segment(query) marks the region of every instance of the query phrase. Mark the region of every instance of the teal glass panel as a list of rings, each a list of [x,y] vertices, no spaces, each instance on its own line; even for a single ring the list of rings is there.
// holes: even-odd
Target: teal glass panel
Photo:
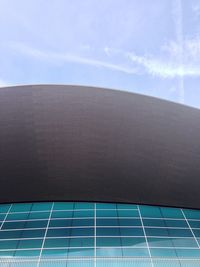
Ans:
[[[99,226],[142,226],[141,220],[140,219],[124,218],[118,218],[108,219],[104,218],[103,220],[103,218],[101,219],[97,218],[96,221],[96,225]]]
[[[120,248],[114,248],[116,247],[111,248],[105,247],[107,248],[97,248],[96,253],[97,257],[121,257],[123,256],[122,252],[122,249]]]
[[[147,245],[146,241],[144,237],[122,237],[121,240],[121,245],[124,247],[147,247]]]
[[[67,238],[52,238],[54,239],[49,238],[45,240],[44,248],[64,248],[69,247],[69,239]]]
[[[200,259],[200,249],[177,249],[176,252],[178,257],[185,258],[196,258]]]
[[[64,202],[55,202],[53,208],[54,212],[56,210],[73,210],[74,208],[74,203]]]
[[[52,212],[51,218],[53,219],[54,218],[73,218],[73,211],[72,210],[70,211],[56,211]]]
[[[139,214],[138,210],[130,210],[132,211],[128,210],[118,210],[117,214],[119,218],[120,217],[138,217],[139,219]]]
[[[173,237],[192,237],[192,233],[189,228],[187,229],[179,229],[163,228],[146,228],[145,231],[147,236],[159,236],[168,237],[166,236]]]
[[[200,211],[198,210],[191,210],[185,209],[183,210],[185,215],[187,219],[196,219],[200,220]]]
[[[188,225],[186,221],[184,220],[174,220],[176,219],[171,220],[167,219],[169,220],[159,219],[143,219],[143,222],[144,226],[155,227],[173,227],[184,228],[188,228]]]
[[[96,221],[96,225],[99,226],[119,226],[119,221],[116,217],[116,219],[98,219],[97,217]]]
[[[114,210],[108,210],[105,209],[101,210],[96,210],[96,216],[97,218],[100,217],[98,218],[105,217],[118,217],[117,210],[116,209]]]
[[[140,226],[141,228],[142,224],[141,219],[137,219],[127,218],[129,219],[122,218],[118,218],[119,226],[132,226],[136,227],[134,226]]]
[[[0,234],[0,240],[7,239],[14,239],[21,238],[22,232],[24,231],[20,230],[15,230],[11,231],[7,230],[2,231],[1,229]]]
[[[33,203],[31,210],[32,211],[50,211],[52,207],[53,203],[49,202],[51,203]]]
[[[128,257],[147,257],[149,256],[149,252],[147,248],[123,248],[122,250],[123,256]]]
[[[169,247],[173,247],[173,243],[171,238],[155,237],[148,237],[147,239],[149,247],[154,248],[164,247],[165,248]]]
[[[18,245],[17,248],[20,249],[25,249],[36,248],[40,249],[42,247],[43,239],[29,239],[25,240],[21,239],[23,240],[18,241]]]
[[[140,208],[141,216],[145,218],[145,217],[152,218],[163,218],[160,208],[161,207],[151,206],[147,206],[143,205],[145,206],[140,206]]]
[[[28,219],[31,220],[37,220],[44,219],[48,219],[50,215],[50,212],[46,212],[42,211],[44,212],[34,212],[30,213]]]
[[[106,227],[97,227],[96,230],[96,235],[99,236],[120,236],[120,229],[117,227],[112,227],[114,228],[108,227],[110,228]]]
[[[91,238],[87,237],[83,237],[81,238],[70,238],[69,241],[70,247],[94,247],[95,238],[93,237]]]
[[[194,232],[195,237],[200,238],[200,229],[193,229],[193,234]]]
[[[132,267],[138,258],[137,266],[163,267],[162,262],[157,259],[177,260],[174,263],[166,266],[175,267],[185,267],[187,263],[187,259],[195,260],[200,266],[200,211],[194,210],[130,204],[106,203],[76,202],[41,202],[33,203],[6,204],[0,205],[0,265],[2,259],[35,259],[35,267],[39,267],[43,266],[48,267],[53,266],[54,260],[59,259],[62,267],[67,266],[87,267],[96,265],[96,267],[109,266],[109,260],[112,260],[113,267]],[[42,262],[42,259],[53,259],[50,261]],[[190,262],[189,266],[194,267],[196,265]],[[9,267],[13,267],[13,263],[9,262]],[[73,261],[79,259],[81,261]]]
[[[38,249],[33,249],[31,250],[16,250],[15,252],[15,256],[18,257],[35,257],[40,255],[40,250]]]
[[[67,256],[70,257],[94,257],[94,248],[81,248],[77,249],[75,248],[71,248],[66,252],[68,252]]]
[[[11,206],[11,204],[1,204],[0,207],[0,213],[7,213],[9,210]]]
[[[76,218],[82,218],[87,217],[85,218],[90,217],[94,218],[94,210],[75,210],[73,214],[73,217]]]
[[[174,220],[164,220],[165,226],[166,227],[171,227],[184,228],[188,228],[188,225],[186,221],[184,220],[176,220],[172,219]]]
[[[142,228],[141,227],[137,228],[138,227],[128,228],[129,227],[123,228],[121,226],[120,231],[120,232],[122,236],[144,236],[144,232]]]
[[[11,221],[15,220],[13,221],[20,220],[26,220],[30,219],[28,218],[30,214],[27,212],[28,213],[24,212],[26,213],[9,213],[6,218],[6,221]]]
[[[112,209],[116,209],[117,207],[117,205],[113,203],[97,203],[96,206],[97,211],[99,209],[106,209],[104,210]]]
[[[16,249],[18,245],[18,242],[20,241],[16,240],[1,240],[0,243],[0,250],[12,249]]]
[[[177,257],[177,254],[175,249],[173,248],[150,248],[150,252],[152,256],[153,257],[157,257],[172,258]]]
[[[193,235],[190,229],[179,229],[175,228],[177,229],[168,228],[169,236],[174,237],[193,237]]]
[[[161,213],[164,218],[171,218],[176,219],[174,218],[180,219],[184,219],[184,216],[181,210],[182,209],[172,208],[164,207],[160,207]]]
[[[43,230],[37,229],[39,230],[35,229],[37,230],[26,230],[22,231],[21,236],[21,238],[39,238],[44,237],[45,233],[45,229]]]
[[[96,242],[97,247],[113,247],[120,246],[122,245],[121,238],[119,237],[97,237]]]
[[[11,208],[10,212],[29,212],[31,209],[33,204],[29,203],[20,203],[16,204],[13,204]]]
[[[26,221],[16,222],[6,222],[5,220],[4,224],[3,224],[1,229],[23,229],[25,227],[26,223]]]
[[[10,251],[6,250],[0,250],[0,260],[1,258],[4,259],[2,258],[14,257],[16,250],[8,250]]]
[[[71,236],[75,236],[73,237],[80,236],[94,236],[94,228],[72,228],[71,231]]]
[[[199,221],[195,220],[188,220],[189,224],[191,228],[199,228],[200,230],[200,219]]]
[[[127,204],[117,204],[117,208],[120,209],[132,209],[130,210],[135,209],[137,210],[138,206],[137,205]]]
[[[1,214],[0,215],[0,221],[3,221],[6,216],[7,215],[3,213]]]
[[[47,237],[69,237],[71,232],[69,228],[62,228],[60,229],[49,229],[47,233]]]
[[[181,247],[194,248],[198,248],[198,242],[193,238],[173,238],[171,239],[174,247]]]
[[[90,209],[94,210],[95,204],[93,203],[83,203],[77,202],[76,204],[75,202],[75,207],[73,208],[78,209],[85,210],[86,208],[86,210]]]
[[[94,226],[95,220],[94,218],[87,219],[79,218],[80,219],[76,219],[72,220],[72,227],[82,227],[86,226],[84,227]]]
[[[36,221],[31,220],[27,221],[24,228],[46,228],[48,223],[48,220],[42,220],[44,219]]]
[[[68,253],[68,250],[66,249],[57,249],[54,248],[50,249],[43,249],[42,251],[42,255],[40,255],[44,258],[57,257],[66,257]]]
[[[68,227],[72,226],[72,220],[67,219],[53,220],[51,219],[50,223],[49,224],[49,228],[57,228],[64,227]]]

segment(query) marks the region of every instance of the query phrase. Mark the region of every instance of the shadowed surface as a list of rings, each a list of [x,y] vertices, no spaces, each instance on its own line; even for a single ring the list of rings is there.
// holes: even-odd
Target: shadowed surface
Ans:
[[[199,192],[200,182],[200,111],[196,109],[154,98],[118,91],[76,86],[69,86],[44,85],[40,86],[24,86],[1,88],[0,93],[0,202],[47,201],[95,201],[118,202],[200,208],[200,196]]]

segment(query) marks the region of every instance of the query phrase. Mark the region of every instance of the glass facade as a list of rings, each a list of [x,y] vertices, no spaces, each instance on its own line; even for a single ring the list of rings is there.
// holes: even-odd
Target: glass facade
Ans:
[[[200,211],[196,210],[139,205],[123,204],[66,202],[41,203],[4,204],[0,205],[0,266],[12,267],[17,266],[46,267],[50,266],[69,267],[94,267],[113,266],[120,267],[145,266],[149,267],[158,266],[200,266]]]

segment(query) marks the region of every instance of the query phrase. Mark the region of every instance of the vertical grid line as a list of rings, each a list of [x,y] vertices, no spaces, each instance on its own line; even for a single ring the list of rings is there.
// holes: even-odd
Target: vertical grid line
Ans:
[[[5,216],[1,226],[0,229],[1,230],[4,224],[11,209],[13,205],[14,204],[11,204]],[[10,264],[8,260],[9,265],[10,267]]]
[[[70,236],[69,240],[67,252],[67,260],[68,262],[70,251],[72,239],[71,237],[72,237],[73,226],[72,228],[73,224],[73,221],[76,207],[75,202],[73,202],[73,206],[71,218],[70,223],[70,227],[68,228],[69,230],[69,238]],[[68,265],[67,263],[66,266]]]
[[[53,201],[49,216],[45,232],[41,248],[37,264],[37,267],[39,267],[42,254],[42,253],[44,246],[48,230],[52,214],[54,206],[54,202]]]
[[[196,237],[189,223],[187,218],[186,217],[184,212],[182,208],[181,211],[188,226],[197,244],[198,248],[200,248],[200,246]]]
[[[94,203],[94,267],[96,267],[96,257],[97,253],[96,252],[96,203]]]
[[[123,247],[122,240],[122,236],[120,223],[120,219],[118,218],[120,218],[117,204],[116,203],[116,208],[117,218],[119,230],[119,236],[121,248],[121,253],[123,258],[124,254],[124,249],[121,247]]]
[[[137,206],[138,210],[140,219],[141,221],[142,227],[144,234],[145,239],[147,247],[147,248],[149,255],[151,263],[151,266],[154,267],[154,265],[152,259],[151,253],[148,242],[145,229],[142,216],[141,215],[140,208],[138,204]]]
[[[2,222],[0,229],[1,230],[3,226],[3,224],[4,224],[11,209],[13,204],[11,204],[5,216],[3,221]]]

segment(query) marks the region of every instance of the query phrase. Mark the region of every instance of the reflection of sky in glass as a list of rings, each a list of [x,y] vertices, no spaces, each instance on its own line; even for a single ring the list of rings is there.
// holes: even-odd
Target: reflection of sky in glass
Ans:
[[[0,85],[32,84],[45,83],[79,84],[106,87],[130,91],[158,97],[193,106],[200,107],[199,77],[200,73],[200,4],[198,0],[185,1],[181,0],[101,0],[49,1],[35,0],[30,1],[0,0]]]
[[[195,210],[164,207],[124,204],[119,204],[68,202],[46,202],[42,203],[0,204],[0,262],[8,258],[13,259],[30,257],[34,257],[36,263],[33,267],[38,267],[41,260],[47,258],[56,258],[60,259],[63,257],[69,259],[76,257],[80,258],[84,257],[95,258],[114,258],[119,257],[123,259],[127,257],[154,260],[154,258],[179,260],[190,259],[200,259],[200,210]],[[124,263],[123,267],[128,267],[133,265]]]

